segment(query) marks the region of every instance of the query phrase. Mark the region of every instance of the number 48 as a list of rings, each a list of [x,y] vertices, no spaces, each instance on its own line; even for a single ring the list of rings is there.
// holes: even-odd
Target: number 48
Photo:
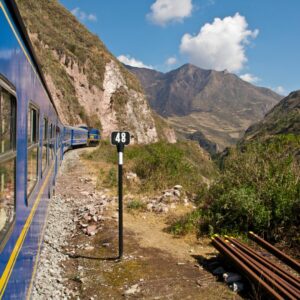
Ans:
[[[124,132],[120,133],[117,133],[115,140],[117,143],[122,143],[120,142],[125,143],[126,141],[126,133]]]

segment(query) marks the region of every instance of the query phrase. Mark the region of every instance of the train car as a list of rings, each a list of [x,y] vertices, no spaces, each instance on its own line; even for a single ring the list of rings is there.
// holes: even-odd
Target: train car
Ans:
[[[66,125],[63,129],[63,140],[62,144],[63,142],[62,149],[63,153],[64,153],[68,150],[72,148],[71,141],[72,132],[71,127],[67,126]]]
[[[81,125],[80,128],[88,130],[88,146],[92,145],[96,145],[99,144],[101,138],[100,131],[100,130],[95,128],[89,127],[86,125]]]
[[[100,138],[101,138],[100,134],[100,130],[95,128],[89,128],[88,137],[88,145],[98,145],[100,142]]]
[[[88,130],[82,128],[67,126],[65,128],[71,131],[71,147],[82,146],[87,146],[88,140]]]
[[[66,135],[71,134],[61,123],[55,106],[34,52],[17,7],[13,0],[0,0],[0,275],[0,298],[7,299],[25,299],[30,297],[32,285],[42,241],[49,199],[52,193],[59,164],[63,156],[64,148],[71,146],[70,138],[64,141]]]

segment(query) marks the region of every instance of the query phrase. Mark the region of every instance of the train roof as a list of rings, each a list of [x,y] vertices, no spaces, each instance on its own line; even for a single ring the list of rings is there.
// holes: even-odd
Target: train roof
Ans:
[[[45,79],[41,66],[37,57],[34,50],[33,46],[31,42],[26,28],[15,0],[4,0],[4,1],[10,12],[12,18],[18,30],[22,40],[26,48],[34,66],[39,76],[43,86],[59,118],[59,115],[51,94]]]
[[[87,131],[89,130],[85,129],[79,127],[71,126],[63,126],[66,128],[71,130],[75,130],[85,132],[89,132]]]

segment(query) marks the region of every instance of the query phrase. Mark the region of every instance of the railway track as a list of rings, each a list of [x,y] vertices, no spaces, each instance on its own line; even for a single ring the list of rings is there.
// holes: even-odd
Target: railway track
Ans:
[[[300,300],[300,278],[288,270],[281,264],[276,263],[272,260],[266,257],[257,251],[245,244],[234,238],[225,236],[223,239],[217,235],[212,238],[212,244],[225,258],[233,264],[239,273],[251,283],[255,290],[256,298],[265,299],[264,295],[273,299],[284,300],[288,299],[293,300]],[[269,251],[275,256],[295,271],[299,273],[299,263],[252,232],[250,232],[249,237],[263,247]]]

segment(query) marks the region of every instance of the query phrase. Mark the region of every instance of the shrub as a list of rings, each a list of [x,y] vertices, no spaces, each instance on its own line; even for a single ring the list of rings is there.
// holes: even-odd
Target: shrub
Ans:
[[[132,160],[133,164],[132,169],[142,181],[142,190],[159,190],[171,187],[177,184],[183,185],[185,189],[191,192],[198,192],[204,188],[203,177],[211,178],[215,172],[213,164],[201,151],[198,145],[192,142],[182,142],[175,144],[171,144],[164,142],[158,142],[158,143],[142,146],[137,145],[129,148],[125,151],[125,159]]]
[[[208,187],[204,182],[204,176],[206,181],[211,179],[216,173],[216,169],[213,163],[207,154],[205,154],[195,142],[182,142],[174,144],[170,144],[165,142],[161,142],[147,145],[132,145],[126,148],[124,153],[125,171],[130,171],[136,173],[140,180],[140,192],[151,192],[169,188],[177,184],[182,185],[188,193],[202,193]],[[96,161],[104,161],[107,163],[117,165],[117,154],[115,149],[106,141],[101,141],[100,147],[94,151],[83,156],[87,159]]]
[[[128,201],[127,208],[129,211],[136,210],[140,211],[141,210],[145,210],[146,208],[146,204],[143,202],[139,200],[131,200],[129,203]]]
[[[278,240],[285,237],[287,231],[297,228],[294,233],[293,241],[299,244],[300,208],[300,168],[299,159],[300,137],[293,135],[282,135],[259,141],[251,142],[231,151],[224,161],[224,170],[208,192],[203,207],[201,230],[206,232],[210,227],[215,232],[241,232],[252,230],[264,235],[271,239]]]
[[[183,235],[196,231],[199,224],[199,220],[201,215],[201,213],[199,210],[195,210],[183,216],[176,220],[168,227],[167,231],[175,235]]]

